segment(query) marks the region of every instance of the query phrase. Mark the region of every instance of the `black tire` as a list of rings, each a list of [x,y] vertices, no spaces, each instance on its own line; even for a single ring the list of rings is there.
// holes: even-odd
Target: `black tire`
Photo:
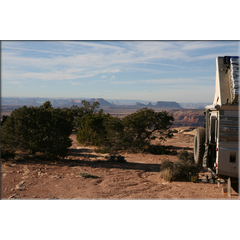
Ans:
[[[239,185],[238,181],[236,182],[231,182],[231,186],[233,190],[239,194]],[[232,180],[231,179],[231,181],[232,181]]]
[[[203,128],[197,128],[196,131],[194,139],[194,157],[195,163],[202,166],[203,157],[205,149],[205,144],[204,146],[205,140],[205,129]]]

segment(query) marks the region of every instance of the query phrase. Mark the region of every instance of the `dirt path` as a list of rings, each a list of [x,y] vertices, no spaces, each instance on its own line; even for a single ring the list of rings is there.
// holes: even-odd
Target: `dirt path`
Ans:
[[[98,199],[229,199],[228,196],[223,195],[221,185],[202,182],[195,183],[182,181],[166,182],[160,178],[160,166],[162,162],[167,159],[174,161],[178,160],[177,156],[144,154],[124,154],[127,163],[113,162],[109,162],[106,158],[104,154],[96,154],[91,148],[87,148],[78,145],[75,134],[72,134],[73,144],[69,150],[70,154],[70,159],[60,162],[37,162],[2,164],[1,171],[2,184],[1,185],[1,195],[2,199]],[[175,141],[172,139],[165,144],[173,144],[177,151],[181,150],[182,146],[188,147],[191,151],[193,146],[192,142],[187,142],[192,140],[193,135],[180,133],[175,135]],[[232,190],[232,194],[231,199],[239,199],[238,194]],[[92,175],[92,177],[86,178],[81,176],[82,173],[87,173]],[[199,174],[201,178],[209,174],[204,172]],[[181,139],[181,143],[175,142]]]

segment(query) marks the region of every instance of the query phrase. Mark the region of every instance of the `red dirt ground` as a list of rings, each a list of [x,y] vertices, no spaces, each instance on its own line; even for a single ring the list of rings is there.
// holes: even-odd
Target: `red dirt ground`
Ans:
[[[106,157],[107,154],[99,154],[94,152],[93,148],[89,148],[79,145],[76,140],[76,134],[72,134],[73,143],[69,150],[70,158],[60,162],[37,161],[19,162],[15,161],[2,163],[1,168],[1,198],[4,199],[230,199],[227,195],[222,195],[222,185],[208,183],[200,180],[210,174],[205,170],[199,174],[200,181],[196,183],[185,181],[177,181],[167,182],[160,178],[160,165],[164,160],[177,161],[178,159],[176,155],[131,154],[125,153],[121,154],[126,158],[126,163],[114,162],[110,162]],[[179,132],[175,134],[173,138],[168,140],[165,145],[173,145],[178,152],[183,148],[189,152],[193,151],[193,145],[194,129],[187,127],[185,128],[178,128]],[[87,173],[96,177],[94,178],[87,178],[83,177],[78,173]],[[235,199],[239,199],[239,195],[232,190],[231,199]]]

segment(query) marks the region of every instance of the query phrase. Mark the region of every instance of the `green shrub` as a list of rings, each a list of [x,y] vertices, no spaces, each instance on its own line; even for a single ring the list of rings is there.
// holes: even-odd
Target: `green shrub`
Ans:
[[[44,153],[46,158],[53,158],[60,157],[64,158],[68,153],[68,147],[70,147],[72,141],[69,137],[72,131],[72,117],[65,112],[60,109],[53,109],[49,101],[46,101],[42,106],[38,107],[25,107],[19,108],[13,111],[6,121],[2,127],[1,145],[2,149],[11,149],[14,151],[16,150],[27,151],[32,154],[36,154],[36,152]]]
[[[98,102],[89,102],[84,100],[81,102],[81,106],[73,105],[70,109],[66,108],[66,111],[69,112],[69,109],[73,118],[73,124],[74,128],[79,129],[77,128],[81,127],[81,121],[84,116],[88,114],[94,114],[98,113],[101,114],[103,113],[103,109],[99,109],[100,105],[100,103]]]
[[[103,114],[87,114],[81,118],[81,127],[78,129],[77,140],[79,144],[83,144],[87,145],[89,144],[97,146],[103,146],[105,142],[107,137],[107,133],[105,128],[103,124],[104,118]]]
[[[103,114],[97,113],[95,114],[87,114],[82,118],[81,123],[81,127],[78,129],[77,140],[80,144],[88,145],[89,144],[97,146],[102,147],[102,150],[99,150],[100,152],[106,150],[112,153],[122,148],[123,147],[122,140],[123,129],[121,124],[121,120],[119,118],[111,116],[110,114]]]
[[[81,119],[77,137],[77,141],[81,144],[90,144],[104,148],[110,148],[110,154],[116,154],[118,150],[126,150],[132,152],[150,152],[156,154],[172,154],[175,152],[166,147],[158,145],[150,145],[151,141],[157,138],[156,133],[160,134],[159,140],[164,141],[168,137],[172,137],[173,135],[170,129],[169,129],[174,119],[171,115],[170,117],[167,112],[158,112],[158,113],[151,109],[144,108],[139,110],[138,111],[123,118],[122,120],[117,117],[114,117],[108,114],[103,114],[102,112],[85,114]]]
[[[2,118],[1,122],[1,126],[5,123],[8,117],[9,116],[3,115]]]
[[[175,163],[168,161],[170,160],[165,160],[161,165],[160,169],[163,171],[167,169],[170,171],[171,171],[172,180],[177,180],[183,178],[185,178],[192,182],[196,182],[198,179],[198,173],[200,172],[201,168],[202,167],[198,165],[193,161],[189,159],[186,160],[184,157],[181,157],[181,160],[174,162]],[[185,153],[180,156],[186,156],[186,154]]]
[[[169,136],[169,138],[173,136],[172,131],[169,129],[173,123],[174,118],[165,111],[160,112],[156,112],[152,109],[145,108],[137,110],[135,113],[128,115],[122,119],[122,124],[124,128],[123,140],[124,148],[126,149],[130,149],[134,151],[142,151],[145,147],[150,145],[151,140],[156,140],[156,133],[160,134],[159,141],[165,141]]]

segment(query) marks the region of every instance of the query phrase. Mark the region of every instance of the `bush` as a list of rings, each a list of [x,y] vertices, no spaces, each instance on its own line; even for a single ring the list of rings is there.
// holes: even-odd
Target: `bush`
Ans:
[[[83,100],[81,104],[81,106],[73,105],[71,108],[71,109],[66,108],[67,113],[68,112],[70,111],[73,118],[73,124],[74,128],[79,129],[77,128],[81,127],[81,121],[84,116],[88,114],[94,114],[98,113],[101,114],[103,113],[103,109],[99,109],[100,105],[100,103],[98,102],[88,102],[84,100]]]
[[[101,147],[103,151],[106,150],[110,153],[114,153],[115,152],[123,147],[122,141],[123,129],[120,118],[114,117],[109,114],[95,113],[97,114],[87,114],[82,117],[81,124],[80,128],[78,130],[77,139],[78,143],[87,145],[89,144]]]
[[[159,140],[164,141],[168,137],[172,137],[172,133],[169,129],[172,124],[173,118],[172,116],[168,116],[168,112],[161,112],[157,113],[150,109],[145,108],[139,110],[136,112],[127,116],[121,120],[117,117],[114,117],[108,114],[98,113],[86,113],[81,119],[77,137],[77,141],[81,144],[89,144],[101,147],[110,148],[110,154],[116,153],[119,150],[126,150],[132,152],[150,152],[156,154],[172,154],[173,152],[166,147],[158,145],[151,145],[151,140],[156,139],[155,132],[160,134]]]
[[[162,171],[166,169],[171,169],[172,171],[173,167],[173,162],[169,161],[170,160],[166,160],[164,161],[163,161],[160,168]]]
[[[181,151],[179,155],[178,156],[180,160],[173,163],[168,160],[165,160],[160,167],[161,171],[163,171],[167,169],[171,171],[172,175],[172,180],[178,180],[176,179],[186,178],[190,181],[192,182],[196,182],[198,179],[198,173],[200,172],[201,168],[201,166],[197,165],[192,159],[190,153],[189,155],[187,151]]]
[[[171,169],[167,168],[165,169],[161,172],[161,176],[165,181],[169,181],[173,180],[173,173]]]
[[[3,115],[1,121],[1,126],[5,123],[8,117],[8,116]]]
[[[169,136],[169,138],[173,136],[172,131],[169,129],[173,123],[171,122],[175,119],[165,111],[160,112],[156,112],[152,109],[144,108],[139,110],[134,113],[128,115],[122,119],[122,124],[124,129],[124,133],[123,137],[124,137],[123,143],[125,149],[130,149],[137,152],[142,150],[145,146],[149,146],[151,141],[157,138],[155,132],[160,134],[159,141],[165,141]]]
[[[42,106],[38,107],[25,107],[19,108],[13,111],[6,121],[2,127],[2,136],[1,141],[2,145],[2,149],[11,149],[14,151],[19,150],[23,151],[27,151],[32,154],[36,154],[36,152],[44,153],[46,158],[66,157],[68,153],[68,149],[71,145],[72,140],[68,139],[72,131],[72,117],[67,115],[67,113],[58,108],[59,109],[53,109],[49,101],[46,101]]]
[[[182,161],[190,161],[194,162],[194,157],[193,153],[189,153],[189,152],[183,149],[182,149],[178,155],[178,158]]]
[[[105,117],[101,114],[87,114],[81,118],[81,125],[79,129],[78,130],[77,139],[78,143],[87,145],[89,144],[97,146],[103,146],[105,142],[107,137],[107,133],[105,128],[103,124],[104,118]]]

